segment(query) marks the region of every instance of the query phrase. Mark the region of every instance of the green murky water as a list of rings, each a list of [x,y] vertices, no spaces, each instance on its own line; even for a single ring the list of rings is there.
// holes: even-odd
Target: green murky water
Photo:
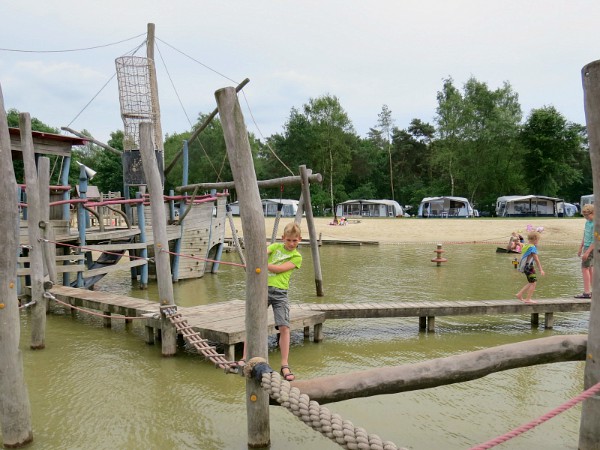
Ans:
[[[245,384],[240,376],[227,376],[196,355],[181,353],[176,358],[162,359],[159,346],[144,345],[142,326],[117,323],[110,329],[103,328],[100,319],[79,314],[75,320],[69,315],[48,315],[46,350],[34,352],[28,349],[29,329],[28,313],[22,313],[22,341],[25,369],[33,412],[34,442],[30,449],[246,449]],[[330,410],[388,441],[413,449],[466,449],[538,417],[581,392],[583,385],[583,363],[563,363],[507,371],[466,383],[420,391],[346,401],[327,405]],[[316,297],[310,249],[303,246],[304,267],[294,275],[289,296],[292,302],[332,302],[448,300],[512,298],[525,281],[524,276],[512,268],[510,255],[496,254],[494,245],[445,245],[447,263],[439,269],[431,261],[435,245],[386,245],[355,247],[325,246],[321,248],[325,297]],[[298,378],[309,378],[383,366],[417,362],[514,342],[561,334],[587,333],[589,313],[556,314],[554,330],[530,329],[529,316],[460,317],[437,317],[435,333],[419,333],[417,319],[380,319],[327,321],[324,326],[325,342],[318,344],[303,340],[302,332],[293,333],[290,361]],[[546,276],[540,279],[535,297],[569,297],[582,290],[576,248],[541,245],[540,252]],[[177,303],[187,306],[244,298],[244,272],[238,267],[222,265],[219,274],[174,285]],[[580,405],[498,448],[515,449],[577,449]],[[301,424],[293,415],[278,407],[271,407],[271,449],[336,449],[337,445]],[[132,290],[129,274],[107,276],[97,288],[150,299],[157,297],[155,284],[147,291]],[[278,368],[278,351],[271,341],[271,359]],[[225,254],[224,259],[237,262],[237,254]]]

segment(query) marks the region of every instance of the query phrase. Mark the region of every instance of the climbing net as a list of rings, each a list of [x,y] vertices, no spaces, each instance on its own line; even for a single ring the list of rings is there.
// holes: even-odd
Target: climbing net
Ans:
[[[119,90],[119,97],[122,117],[124,125],[124,133],[123,146],[125,151],[140,149],[139,124],[143,122],[155,123],[158,109],[151,95],[150,82],[150,64],[147,58],[136,56],[122,56],[115,60]],[[154,135],[154,142],[161,142],[162,137]],[[155,126],[152,133],[156,133]]]

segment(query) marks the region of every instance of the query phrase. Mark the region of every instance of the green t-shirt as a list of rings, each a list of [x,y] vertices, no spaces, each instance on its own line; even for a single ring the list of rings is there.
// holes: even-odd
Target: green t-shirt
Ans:
[[[268,258],[268,264],[272,264],[279,265],[289,261],[295,265],[298,270],[301,266],[302,262],[302,256],[296,248],[292,251],[288,251],[283,243],[275,243],[268,246],[269,255]],[[270,286],[285,290],[289,289],[289,283],[293,270],[289,270],[281,273],[276,273],[268,272],[268,286]]]

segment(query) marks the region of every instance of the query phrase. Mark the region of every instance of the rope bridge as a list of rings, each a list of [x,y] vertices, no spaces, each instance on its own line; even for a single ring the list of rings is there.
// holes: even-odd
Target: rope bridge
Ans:
[[[190,326],[185,318],[177,310],[177,306],[168,306],[166,307],[161,307],[161,311],[175,327],[177,331],[184,337],[184,340],[196,349],[201,354],[208,359],[218,368],[222,369],[227,373],[237,373],[236,361],[228,361],[223,355],[216,352],[216,347],[208,344],[209,340],[201,338],[201,335]]]

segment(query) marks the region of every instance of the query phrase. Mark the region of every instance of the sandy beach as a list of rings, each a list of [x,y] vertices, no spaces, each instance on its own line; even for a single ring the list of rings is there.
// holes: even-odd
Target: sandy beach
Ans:
[[[581,217],[577,218],[495,218],[449,219],[389,218],[364,218],[349,221],[348,225],[340,226],[330,225],[332,218],[315,218],[315,233],[323,240],[362,241],[376,241],[382,244],[423,243],[445,243],[462,242],[506,244],[512,232],[516,231],[525,236],[528,228],[543,227],[542,235],[542,243],[554,245],[562,244],[576,246],[582,238],[585,219]],[[275,218],[265,218],[265,236],[270,239],[273,229]],[[238,236],[244,236],[240,217],[233,217]],[[286,223],[294,219],[282,217],[276,236],[280,237]],[[305,218],[301,225],[304,239],[308,239],[309,236]],[[227,223],[226,230],[226,237],[231,237],[231,230]]]

